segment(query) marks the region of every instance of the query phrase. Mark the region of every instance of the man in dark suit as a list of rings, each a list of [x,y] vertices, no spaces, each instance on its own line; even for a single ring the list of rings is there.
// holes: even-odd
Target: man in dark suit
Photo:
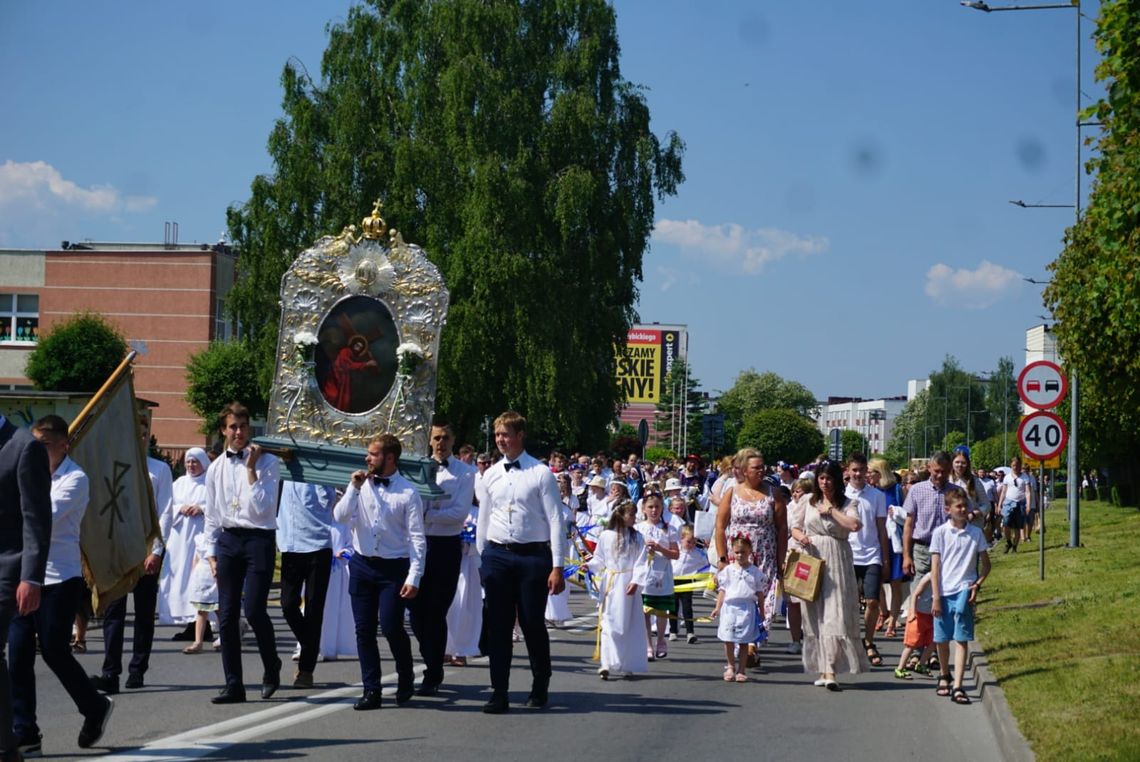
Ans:
[[[0,414],[0,761],[21,760],[13,730],[10,682],[5,654],[9,624],[14,616],[31,614],[39,607],[40,591],[45,576],[51,532],[50,468],[46,449],[29,431],[17,428]]]

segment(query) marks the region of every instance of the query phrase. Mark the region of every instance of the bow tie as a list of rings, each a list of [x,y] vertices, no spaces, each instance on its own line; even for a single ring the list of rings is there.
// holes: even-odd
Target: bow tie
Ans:
[[[389,477],[384,477],[377,475],[373,475],[372,480],[375,485],[381,485],[385,487],[389,486],[391,481]]]
[[[516,461],[504,461],[504,470],[508,472],[512,469],[517,468],[521,470],[521,465]]]
[[[439,467],[443,468],[447,468],[449,464],[449,460],[446,458],[442,459],[444,460],[437,461]]]
[[[240,450],[236,452],[226,450],[226,455],[229,459],[234,460],[242,460],[246,451]]]

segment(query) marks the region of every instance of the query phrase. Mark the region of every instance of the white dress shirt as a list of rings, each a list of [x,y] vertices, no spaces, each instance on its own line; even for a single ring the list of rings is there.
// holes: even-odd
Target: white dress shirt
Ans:
[[[81,524],[89,501],[89,483],[87,475],[70,457],[65,456],[51,477],[51,490],[52,518],[51,537],[44,582],[45,586],[64,582],[82,574],[80,543]]]
[[[165,551],[165,538],[169,536],[170,531],[173,521],[173,481],[171,469],[164,461],[148,456],[147,461],[147,467],[155,500],[156,512],[159,522],[159,537],[154,540],[151,552],[155,555],[162,556]]]
[[[216,556],[215,548],[218,536],[224,528],[239,528],[276,530],[276,509],[280,466],[277,457],[263,452],[256,463],[256,481],[249,484],[246,463],[250,454],[247,446],[240,458],[233,458],[228,451],[222,453],[208,468],[206,481],[207,491],[204,532],[207,538],[207,557]]]
[[[390,475],[388,486],[377,485],[370,475],[359,490],[350,483],[333,510],[333,518],[335,522],[349,526],[353,532],[354,551],[364,556],[388,559],[410,558],[410,565],[405,583],[418,588],[422,577],[426,552],[426,538],[424,532],[422,500],[412,484],[397,472]]]
[[[506,470],[506,457],[487,470],[477,486],[477,495],[480,506],[477,529],[477,548],[482,554],[487,542],[508,543],[550,542],[552,565],[557,568],[563,567],[566,550],[566,539],[562,519],[562,505],[556,480],[550,469],[524,451],[515,462],[519,467]]]
[[[475,487],[475,476],[477,469],[452,456],[448,458],[446,466],[439,465],[436,474],[436,483],[448,496],[430,501],[424,516],[424,533],[430,536],[456,536],[463,532],[464,525],[472,510]]]

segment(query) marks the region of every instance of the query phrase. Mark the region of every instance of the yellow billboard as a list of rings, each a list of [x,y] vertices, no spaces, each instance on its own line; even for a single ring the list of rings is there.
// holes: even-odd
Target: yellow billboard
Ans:
[[[646,403],[655,404],[659,401],[661,388],[665,379],[680,351],[680,335],[679,330],[641,327],[637,326],[628,332],[626,346],[617,348],[616,364],[617,368],[617,381],[626,403]]]

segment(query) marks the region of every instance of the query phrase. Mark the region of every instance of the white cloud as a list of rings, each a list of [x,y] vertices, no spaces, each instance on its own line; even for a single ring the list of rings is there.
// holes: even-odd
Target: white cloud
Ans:
[[[925,290],[927,295],[942,303],[951,304],[970,309],[982,309],[997,303],[1002,297],[1021,288],[1023,275],[1015,271],[983,260],[975,270],[953,269],[941,263],[935,265],[927,272]]]
[[[725,267],[751,274],[759,273],[767,264],[783,258],[789,254],[811,255],[825,251],[830,244],[826,237],[802,237],[790,232],[772,228],[747,229],[737,223],[709,226],[695,220],[657,220],[652,236],[655,241],[677,245],[684,253],[701,255]]]
[[[43,211],[65,209],[102,214],[113,214],[120,211],[139,212],[150,210],[157,202],[156,198],[145,196],[124,196],[111,185],[99,185],[86,188],[64,178],[58,170],[46,162],[15,162],[8,159],[0,168],[0,209],[15,207]]]

